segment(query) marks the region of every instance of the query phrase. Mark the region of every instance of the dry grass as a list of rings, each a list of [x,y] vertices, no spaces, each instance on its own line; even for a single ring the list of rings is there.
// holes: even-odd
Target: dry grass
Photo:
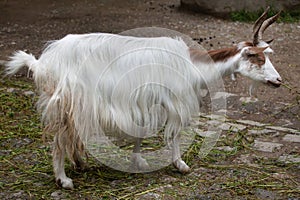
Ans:
[[[253,138],[247,136],[245,132],[234,133],[228,132],[225,137],[221,137],[216,146],[228,146],[233,147],[233,151],[226,152],[221,150],[213,150],[205,159],[198,159],[198,153],[204,138],[197,136],[188,151],[184,155],[184,159],[192,168],[192,173],[185,175],[180,174],[172,165],[158,171],[144,174],[131,174],[114,170],[104,166],[92,158],[88,160],[89,167],[83,171],[76,171],[67,163],[67,174],[72,177],[75,185],[75,190],[64,190],[55,185],[51,162],[51,143],[42,141],[41,125],[35,108],[36,96],[26,96],[23,91],[34,91],[34,86],[30,80],[22,78],[1,79],[0,88],[1,103],[0,116],[0,189],[0,199],[121,199],[149,199],[157,197],[161,199],[223,199],[244,197],[248,199],[264,199],[264,194],[269,192],[277,198],[299,197],[300,193],[299,178],[299,166],[295,164],[283,164],[275,160],[256,157],[251,149]],[[253,154],[252,164],[239,164],[234,160],[243,154]],[[154,149],[161,146],[147,141],[144,143]]]

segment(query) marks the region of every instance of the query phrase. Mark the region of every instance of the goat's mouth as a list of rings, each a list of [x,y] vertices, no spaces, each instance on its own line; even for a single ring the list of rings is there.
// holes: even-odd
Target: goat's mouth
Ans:
[[[267,81],[267,83],[269,86],[277,88],[280,87],[281,83],[282,82],[277,82]]]

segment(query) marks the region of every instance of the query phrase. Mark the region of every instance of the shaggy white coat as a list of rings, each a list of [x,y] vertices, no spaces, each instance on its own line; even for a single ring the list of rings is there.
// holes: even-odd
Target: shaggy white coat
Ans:
[[[46,131],[55,132],[53,159],[54,169],[56,180],[65,188],[73,188],[72,180],[67,177],[64,170],[64,157],[66,152],[71,161],[76,165],[83,165],[80,156],[86,144],[93,138],[109,133],[138,138],[142,138],[150,136],[163,128],[166,141],[173,144],[172,159],[175,166],[182,172],[186,172],[190,169],[181,159],[177,134],[188,124],[192,116],[197,115],[199,110],[199,91],[203,85],[218,80],[222,83],[221,75],[239,73],[256,80],[259,73],[263,75],[256,81],[278,83],[281,79],[279,75],[268,59],[263,67],[258,67],[248,61],[248,56],[245,52],[250,48],[240,43],[238,52],[231,57],[217,62],[207,62],[207,57],[202,61],[192,62],[188,46],[181,39],[164,37],[156,38],[140,38],[99,33],[96,34],[68,35],[60,40],[51,42],[37,61],[33,55],[20,51],[14,54],[7,66],[7,74],[14,74],[25,64],[33,73],[36,85],[41,95],[37,104],[46,127]],[[137,159],[146,165],[143,159],[137,155]]]

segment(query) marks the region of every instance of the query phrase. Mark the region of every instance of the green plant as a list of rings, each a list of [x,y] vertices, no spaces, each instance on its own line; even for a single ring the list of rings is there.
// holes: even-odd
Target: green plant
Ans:
[[[230,14],[230,19],[234,21],[247,22],[251,22],[256,21],[259,17],[264,11],[265,10],[261,9],[257,11],[250,11],[244,10],[232,12]],[[300,10],[297,10],[293,11],[282,11],[280,15],[280,17],[278,21],[283,22],[294,23],[299,21],[300,19]],[[270,17],[276,14],[278,11],[273,8],[272,7],[268,13],[268,17]]]

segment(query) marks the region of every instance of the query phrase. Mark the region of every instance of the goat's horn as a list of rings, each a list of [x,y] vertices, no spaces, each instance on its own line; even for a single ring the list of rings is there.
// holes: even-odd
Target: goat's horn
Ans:
[[[277,14],[272,17],[271,17],[264,21],[258,33],[258,39],[261,40],[262,40],[262,36],[265,30],[278,19],[281,12],[280,10]]]
[[[254,35],[253,38],[253,42],[254,46],[258,44],[260,39],[259,37],[259,33],[262,25],[266,19],[267,18],[267,14],[270,8],[270,6],[268,6],[264,12],[256,21],[253,27],[253,31]]]

